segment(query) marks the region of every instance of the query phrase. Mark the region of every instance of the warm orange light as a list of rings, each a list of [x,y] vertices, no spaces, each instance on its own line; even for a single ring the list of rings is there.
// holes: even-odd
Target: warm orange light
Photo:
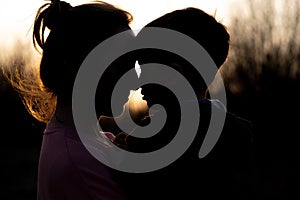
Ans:
[[[144,99],[143,101],[143,95],[141,94],[141,90],[142,90],[140,87],[139,89],[135,91],[131,91],[129,97],[129,107],[130,111],[137,112],[144,111],[148,109],[147,103]]]

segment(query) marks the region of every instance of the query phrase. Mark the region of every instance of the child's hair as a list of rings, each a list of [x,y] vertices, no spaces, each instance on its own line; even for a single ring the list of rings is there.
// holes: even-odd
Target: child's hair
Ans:
[[[33,42],[34,46],[37,50],[42,49],[42,57],[39,68],[31,68],[36,71],[27,76],[25,75],[13,79],[14,85],[21,93],[24,103],[31,114],[40,121],[44,122],[48,122],[53,114],[57,95],[69,95],[71,94],[75,78],[80,65],[91,50],[102,41],[119,32],[130,29],[129,25],[133,18],[131,14],[110,4],[101,1],[97,1],[73,7],[68,3],[58,0],[52,0],[40,7],[35,18],[33,32]],[[49,34],[46,39],[47,29],[49,30]]]
[[[230,36],[225,26],[219,22],[212,16],[197,8],[191,7],[173,11],[160,17],[146,25],[146,27],[155,27],[164,28],[180,32],[191,38],[200,44],[207,52],[213,60],[217,67],[220,68],[227,58],[229,52],[230,40]],[[183,75],[189,80],[194,89],[201,98],[207,87],[207,85],[194,67],[183,58],[170,52],[154,49],[144,49],[140,51],[139,60],[140,64],[149,63],[161,63],[172,67]],[[139,37],[138,33],[137,37]]]
[[[178,10],[168,13],[146,25],[148,27],[155,27],[168,28],[173,30],[178,31],[192,38],[200,44],[207,51],[214,61],[218,68],[224,63],[228,55],[229,47],[230,36],[225,26],[217,21],[214,17],[210,15],[199,9],[193,7],[189,7],[184,9]]]

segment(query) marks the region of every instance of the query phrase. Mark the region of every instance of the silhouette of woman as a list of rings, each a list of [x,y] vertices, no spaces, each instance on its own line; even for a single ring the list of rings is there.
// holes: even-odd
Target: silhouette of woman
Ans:
[[[104,2],[96,1],[92,3],[79,5],[74,7],[64,1],[54,0],[45,4],[38,10],[34,24],[33,37],[33,41],[36,48],[40,47],[43,51],[39,69],[40,73],[40,79],[45,89],[53,94],[57,99],[55,110],[48,124],[44,133],[42,147],[40,154],[38,181],[38,200],[50,200],[70,199],[74,200],[91,199],[125,199],[124,193],[112,176],[110,169],[98,161],[89,154],[81,142],[78,136],[74,125],[72,113],[72,90],[77,71],[84,59],[93,48],[108,37],[123,31],[130,30],[129,24],[132,19],[131,14],[114,6]],[[47,27],[50,31],[46,40],[45,31]],[[114,64],[114,70],[109,71],[119,70],[118,65]],[[105,88],[104,93],[99,96],[105,97]],[[122,65],[128,67],[127,63]],[[104,101],[100,100],[101,105]]]

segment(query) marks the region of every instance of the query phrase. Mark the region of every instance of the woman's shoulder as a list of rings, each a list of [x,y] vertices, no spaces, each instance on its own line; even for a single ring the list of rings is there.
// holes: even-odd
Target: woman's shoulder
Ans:
[[[44,142],[46,142],[44,146],[43,164],[41,166],[51,165],[52,167],[47,170],[43,169],[44,174],[51,172],[51,180],[55,180],[54,182],[58,185],[63,184],[65,188],[70,188],[69,192],[65,190],[68,196],[70,192],[79,193],[73,198],[76,199],[82,195],[86,195],[86,199],[121,199],[125,199],[125,196],[117,183],[112,177],[110,168],[103,164],[92,156],[81,141],[75,128],[60,126],[50,126],[46,128],[45,133],[46,138]],[[52,158],[48,156],[52,154]]]

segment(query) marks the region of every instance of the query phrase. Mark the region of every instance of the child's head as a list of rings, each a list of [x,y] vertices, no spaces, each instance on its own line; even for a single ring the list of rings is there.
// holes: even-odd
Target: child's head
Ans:
[[[226,29],[226,27],[215,19],[214,17],[197,8],[190,7],[188,8],[173,11],[162,16],[146,25],[146,27],[156,27],[165,28],[177,31],[182,33],[190,37],[199,43],[209,54],[212,58],[218,68],[224,63],[227,57],[229,49],[229,44],[230,36]]]
[[[212,16],[199,9],[191,7],[188,8],[177,10],[166,14],[147,24],[146,27],[153,27],[164,28],[180,32],[191,38],[197,42],[206,50],[218,68],[224,63],[228,55],[230,36],[224,25],[220,23]],[[190,82],[196,93],[199,97],[203,97],[204,93],[207,88],[206,84],[195,68],[187,61],[183,58],[170,52],[156,49],[145,49],[139,52],[139,64],[152,63],[160,63],[171,67],[181,73]],[[147,92],[144,86],[143,91],[146,95]],[[137,37],[139,37],[138,33]]]

